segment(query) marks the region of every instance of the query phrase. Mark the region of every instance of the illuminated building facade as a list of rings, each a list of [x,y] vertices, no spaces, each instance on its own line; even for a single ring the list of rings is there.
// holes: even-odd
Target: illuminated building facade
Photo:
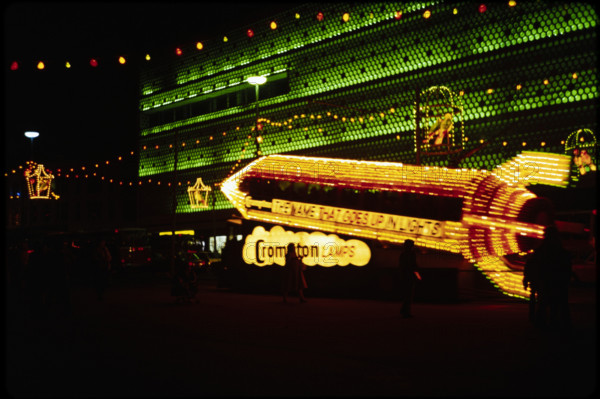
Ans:
[[[260,156],[283,154],[460,168],[490,171],[525,151],[564,154],[566,141],[572,132],[584,129],[597,133],[598,84],[596,27],[599,20],[593,5],[583,3],[503,2],[485,4],[469,2],[343,3],[308,4],[230,32],[215,32],[213,39],[179,48],[181,54],[157,66],[150,60],[141,76],[139,173],[141,198],[140,219],[149,226],[187,228],[216,233],[236,209],[217,186]],[[187,191],[199,178],[212,189],[208,207],[193,206]],[[246,82],[250,76],[264,76],[268,80],[258,88],[258,104],[254,87]],[[439,105],[429,98],[434,87],[444,99]],[[595,165],[595,144],[588,149]],[[433,122],[447,128],[436,132]]]

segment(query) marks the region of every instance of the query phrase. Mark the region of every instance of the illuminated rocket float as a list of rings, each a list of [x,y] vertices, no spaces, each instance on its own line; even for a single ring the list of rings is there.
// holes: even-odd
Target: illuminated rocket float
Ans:
[[[222,183],[221,190],[245,219],[290,227],[339,234],[401,245],[406,239],[413,239],[416,246],[460,254],[483,272],[492,283],[507,295],[528,298],[528,292],[522,287],[522,271],[512,269],[503,258],[507,255],[525,253],[532,248],[532,243],[543,238],[545,223],[544,211],[546,202],[525,188],[528,184],[545,184],[565,187],[568,180],[570,159],[566,156],[548,153],[525,152],[491,171],[408,165],[400,163],[279,155],[275,155],[259,158]]]

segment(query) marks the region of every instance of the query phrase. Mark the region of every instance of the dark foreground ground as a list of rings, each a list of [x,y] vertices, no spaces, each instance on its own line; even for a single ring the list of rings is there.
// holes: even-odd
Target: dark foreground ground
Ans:
[[[71,312],[67,315],[56,306],[41,312],[8,300],[6,324],[6,353],[5,390],[12,397],[209,397],[223,396],[412,397],[569,397],[592,396],[596,390],[597,355],[595,287],[577,287],[571,294],[571,306],[574,327],[570,336],[534,329],[527,320],[527,303],[500,296],[449,303],[415,303],[413,319],[399,318],[399,303],[395,301],[315,298],[307,290],[308,303],[283,303],[277,295],[235,293],[220,289],[210,280],[204,281],[196,304],[174,304],[168,280],[156,274],[124,273],[115,277],[104,301],[98,301],[92,288],[83,283],[73,287]]]

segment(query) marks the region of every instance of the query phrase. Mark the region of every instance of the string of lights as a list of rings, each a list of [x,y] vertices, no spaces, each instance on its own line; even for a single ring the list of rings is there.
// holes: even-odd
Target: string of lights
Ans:
[[[309,119],[317,121],[329,118],[344,123],[357,123],[364,124],[386,118],[392,115],[398,116],[396,109],[391,108],[383,111],[367,114],[360,116],[329,112],[296,115],[292,118],[280,121],[274,121],[264,118],[260,121],[263,125],[280,128],[294,129],[307,131],[309,128],[300,124],[301,120]],[[148,184],[152,179],[138,179],[129,182],[111,178],[100,170],[103,165],[113,165],[115,159],[101,163],[81,165],[77,167],[65,167],[55,168],[57,177],[70,178],[80,178],[97,177],[112,182],[118,182],[124,185],[132,185]],[[340,15],[329,15],[317,10],[316,13],[295,14],[296,19],[308,17],[319,23],[326,21],[331,21],[347,23],[355,16],[348,12],[344,12]],[[240,151],[239,156],[232,166],[229,176],[235,171],[245,158],[249,158],[247,150],[252,140],[253,127]],[[377,21],[394,20],[400,20],[409,13],[402,10],[391,12],[382,10],[378,14],[386,14],[377,16]],[[143,146],[137,152],[131,151],[131,156],[149,152],[153,150],[160,150],[167,146],[171,149],[175,148],[175,144],[162,144],[151,146]],[[536,147],[537,143],[522,141],[518,143],[509,140],[501,142],[503,146],[521,147],[530,149]],[[195,140],[196,145],[210,145],[215,136],[203,136]],[[531,88],[533,82],[514,82],[514,88],[517,92],[526,88]],[[210,41],[199,41],[194,43],[197,51],[210,49]],[[435,7],[430,7],[422,11],[422,17],[426,19],[437,13]],[[557,146],[554,138],[540,141],[538,147]],[[541,79],[535,83],[544,86],[551,86],[555,77]],[[480,4],[471,11],[483,14],[488,11],[486,4]],[[129,58],[124,56],[115,56],[116,62],[120,65],[125,65],[129,62]],[[278,30],[283,26],[273,19],[267,27],[271,30]],[[187,51],[185,46],[175,48],[175,56],[183,56]],[[258,31],[248,28],[245,33],[249,40],[256,36]],[[101,65],[98,58],[90,59],[89,66],[95,68]],[[40,71],[50,66],[41,60],[36,66]],[[497,88],[491,87],[486,90],[487,95],[492,96],[498,92]],[[237,127],[234,132],[224,130],[223,135],[238,133],[241,128]],[[575,72],[570,75],[573,80],[579,79],[579,74]],[[147,61],[153,60],[150,54],[146,53],[143,58]],[[469,96],[468,90],[459,92],[459,96]],[[458,8],[453,8],[450,12],[454,15],[459,13]],[[375,11],[366,17],[374,18],[379,12]],[[507,6],[515,8],[516,2],[510,1]],[[256,141],[263,138],[265,131],[256,137]],[[222,42],[226,43],[231,39],[224,35]],[[65,68],[69,69],[74,66],[66,61]],[[318,128],[315,133],[325,133],[325,129]],[[190,143],[182,142],[176,146],[184,147]],[[6,172],[5,176],[17,172],[14,168],[11,172]],[[18,70],[21,64],[16,64],[12,70]],[[396,134],[396,141],[402,138],[400,134]],[[117,158],[118,161],[125,160],[126,156]],[[465,136],[463,141],[468,142],[470,137]],[[479,143],[483,143],[485,139],[479,139]],[[566,143],[561,139],[561,146]],[[160,185],[160,180],[155,182]]]
[[[9,70],[14,72],[25,69],[35,69],[39,71],[44,71],[50,69],[64,69],[69,70],[75,68],[83,68],[85,64],[89,68],[96,69],[105,64],[109,65],[126,66],[132,61],[136,61],[148,62],[152,61],[153,57],[149,52],[143,52],[142,55],[133,56],[129,56],[122,54],[114,54],[110,57],[106,57],[106,61],[97,57],[92,57],[87,60],[87,63],[80,64],[69,59],[58,61],[49,61],[38,58],[34,61],[23,61],[19,59],[14,59],[9,61]],[[329,21],[333,23],[347,23],[351,20],[352,16],[350,12],[342,12],[341,15],[327,15],[321,11],[317,10],[307,17],[312,18],[318,23]],[[211,44],[216,42],[209,39],[205,41],[195,41],[193,47],[189,44],[186,46],[176,46],[171,53],[177,57],[183,56],[186,51],[183,49],[191,47],[198,51],[209,50]],[[394,11],[385,11],[384,20],[401,20],[404,14],[403,10],[399,9]],[[268,22],[268,27],[272,32],[282,29],[276,20],[272,20]],[[423,19],[430,19],[435,12],[432,8],[426,8],[422,13]],[[254,28],[248,28],[245,32],[245,36],[250,40],[256,35]],[[475,6],[477,11],[483,15],[487,10],[487,6],[483,3]],[[507,7],[514,7],[518,4],[513,0],[511,0],[507,2]],[[230,41],[229,36],[223,35],[220,41],[226,43]],[[296,19],[305,18],[300,13],[295,13],[294,18]],[[458,14],[458,8],[453,8],[451,12],[453,16]],[[372,12],[369,17],[375,19],[375,12]]]
[[[159,150],[163,147],[174,148],[174,142],[161,145],[157,144],[152,147],[143,145],[138,152],[131,150],[125,155],[120,155],[104,161],[69,167],[63,165],[55,167],[56,177],[67,178],[91,178],[96,177],[104,181],[130,187],[138,185],[152,183],[152,179],[137,179],[137,181],[128,181],[108,176],[103,171],[104,167],[131,160],[137,160],[136,155],[145,151]],[[297,126],[304,120],[321,121],[328,119],[342,123],[368,123],[391,116],[398,116],[394,107],[390,109],[368,113],[364,115],[352,115],[328,111],[320,113],[298,114],[284,120],[276,121],[264,117],[257,119],[260,132],[256,139],[262,141],[266,126],[291,129],[297,128],[307,131],[308,127]],[[232,166],[227,176],[231,176],[242,162],[252,139],[252,133],[256,130],[253,125],[240,152],[238,159]],[[536,144],[524,142],[516,143],[510,143],[503,141],[502,146],[515,145],[525,148],[533,148]],[[9,171],[5,171],[4,176],[9,176],[26,169],[27,165],[19,165]],[[203,144],[201,139],[194,140],[195,144],[202,145],[210,145],[215,138],[212,134]],[[237,125],[233,132],[223,131],[222,136],[238,133],[243,128]],[[539,147],[543,148],[551,144],[542,139],[539,143]],[[183,141],[178,146],[184,149],[189,142]],[[522,90],[524,85],[516,84],[515,90]],[[565,146],[568,140],[561,140],[560,145]],[[578,79],[577,73],[573,73],[571,78]],[[459,96],[466,96],[465,91],[460,91]],[[541,84],[548,85],[548,80],[544,79]],[[488,89],[487,94],[492,95],[494,90]],[[161,180],[156,180],[154,184],[161,185]],[[400,140],[401,136],[397,133],[396,140]],[[180,187],[185,181],[177,182]],[[171,182],[166,182],[167,186],[171,186]],[[318,133],[322,133],[322,129],[318,129]],[[465,136],[465,141],[469,140],[468,136]],[[583,136],[579,140],[584,141]],[[481,139],[480,144],[485,140]]]

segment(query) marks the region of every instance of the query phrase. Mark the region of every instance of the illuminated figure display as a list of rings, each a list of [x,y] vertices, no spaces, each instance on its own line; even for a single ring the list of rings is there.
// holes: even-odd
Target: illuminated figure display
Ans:
[[[529,184],[546,184],[564,187],[568,182],[570,158],[566,156],[548,153],[525,152],[492,171],[409,165],[398,163],[280,155],[275,155],[259,158],[222,183],[221,190],[245,219],[273,224],[333,233],[397,244],[411,238],[417,246],[461,254],[469,261],[474,263],[504,294],[525,298],[529,296],[522,286],[522,271],[510,268],[503,256],[530,251],[532,242],[543,238],[546,201],[524,188]]]
[[[456,94],[447,87],[441,86],[432,86],[418,95],[415,107],[415,120],[416,124],[415,137],[415,152],[417,152],[417,164],[420,164],[421,155],[448,155],[461,152],[464,147],[463,115],[464,111],[460,95]]]
[[[429,130],[426,137],[423,141],[423,143],[436,145],[441,145],[448,136],[451,131],[453,127],[452,114],[446,113],[443,118],[438,118],[436,122]]]
[[[588,129],[579,129],[579,130],[572,132],[568,137],[565,144],[565,155],[572,155],[575,168],[581,177],[591,172],[595,172],[597,170],[595,158],[597,143],[594,133]]]
[[[573,152],[573,160],[575,164],[578,168],[580,175],[584,175],[589,172],[597,170],[596,166],[593,162],[591,157],[588,152],[584,149],[580,150],[576,148]]]

